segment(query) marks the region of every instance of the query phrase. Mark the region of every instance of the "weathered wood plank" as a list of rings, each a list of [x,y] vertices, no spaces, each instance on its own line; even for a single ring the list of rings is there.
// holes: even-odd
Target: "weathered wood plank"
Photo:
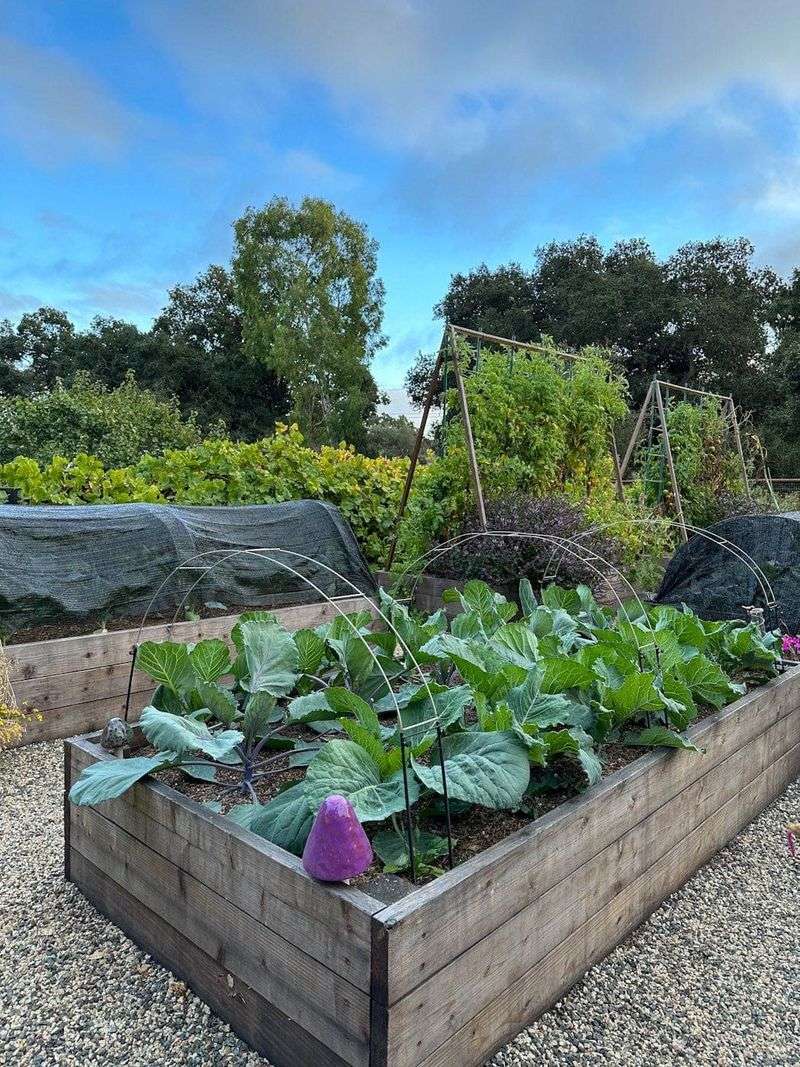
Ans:
[[[5,646],[5,651],[11,662],[11,679],[13,683],[36,677],[52,677],[68,671],[105,666],[117,663],[130,663],[130,655],[139,629],[127,629],[116,631]],[[209,619],[148,626],[143,629],[141,640],[163,641],[168,639],[185,642],[196,641],[204,637],[227,636],[239,616],[233,614]],[[290,630],[316,626],[339,613],[328,601],[273,609],[272,613]],[[347,612],[371,608],[371,601],[365,596],[335,598],[338,609]]]
[[[379,913],[388,928],[388,1004],[392,1004],[560,881],[675,795],[771,726],[799,704],[797,672],[789,672],[692,727],[687,733],[704,750],[704,754],[657,751],[634,762],[491,848]]]
[[[392,1067],[413,1067],[493,1002],[501,1003],[506,989],[568,936],[679,843],[684,836],[717,811],[788,752],[800,744],[800,714],[792,713],[708,772],[571,874],[440,970],[392,1007],[387,1028]],[[428,1014],[425,1027],[415,1027],[415,1021],[433,1003],[437,1012]]]
[[[800,772],[800,746],[795,746],[684,838],[634,882],[628,885],[602,909],[505,990],[501,1001],[489,1005],[427,1058],[414,1061],[418,1067],[477,1067],[493,1052],[551,1006],[592,965],[602,959],[699,868],[778,796]],[[394,1067],[395,1059],[390,1048],[388,1061]]]
[[[66,708],[116,696],[125,696],[130,675],[130,656],[126,662],[106,665],[101,667],[77,670],[50,677],[39,675],[29,680],[15,683],[14,690],[18,701],[25,701],[42,712],[56,711]],[[151,677],[135,670],[132,682],[132,692],[146,692],[151,694],[156,686]]]
[[[370,960],[369,917],[360,909],[353,909],[348,900],[337,899],[334,909],[318,899],[327,892],[325,887],[309,883],[304,877],[302,885],[310,891],[302,900],[297,892],[286,893],[277,874],[272,858],[237,846],[224,831],[212,826],[204,833],[195,835],[195,843],[154,818],[135,803],[130,793],[121,798],[102,804],[99,808],[104,817],[229,901],[365,992],[370,990]],[[70,745],[73,756],[70,766],[74,778],[95,759],[88,753]],[[378,900],[369,905],[375,911],[383,906]]]
[[[125,709],[125,692],[115,696],[68,707],[53,709],[39,722],[31,722],[27,727],[21,744],[28,744],[70,737],[101,729],[111,717],[122,717]],[[145,690],[132,694],[130,705],[130,717],[132,721],[136,719],[137,715],[148,703],[153,690]]]
[[[368,1066],[369,1022],[369,997],[226,900],[101,815],[96,809],[72,806],[71,846],[151,911],[155,911],[176,930],[303,1028],[312,1032],[337,1055],[357,1067]]]
[[[231,976],[227,970],[115,882],[106,876],[80,853],[73,850],[70,859],[77,884],[94,906],[119,927],[153,958],[178,976],[242,1038],[277,1067],[348,1067],[348,1062],[332,1052],[306,1030],[282,1013],[245,983]]]
[[[371,942],[371,915],[383,908],[382,903],[357,889],[343,886],[322,886],[308,875],[298,858],[205,807],[155,779],[147,779],[119,799],[103,805],[101,810],[106,817],[128,829],[128,818],[119,810],[126,807],[161,827],[174,837],[175,856],[166,853],[167,858],[176,860],[188,847],[195,853],[208,854],[223,865],[231,882],[240,879],[259,887],[281,916],[295,915],[295,920],[279,931],[283,937],[310,951],[307,944],[319,927],[324,927],[341,944],[341,958],[347,957],[354,971],[369,957]],[[86,765],[113,757],[86,738],[66,742],[71,755],[71,772],[74,780]]]
[[[43,721],[30,723],[18,745],[87,733],[102,726],[111,716],[123,714],[136,629],[5,647],[10,660],[16,699],[28,702],[44,713]],[[335,600],[337,607],[325,602],[279,609],[273,612],[287,628],[294,630],[318,625],[338,614],[337,609],[347,612],[374,608],[367,597],[355,596]],[[141,640],[166,640],[194,641],[210,637],[228,638],[238,614],[211,619],[144,628]],[[131,711],[136,712],[145,707],[154,688],[152,681],[145,675],[135,672],[132,686]]]

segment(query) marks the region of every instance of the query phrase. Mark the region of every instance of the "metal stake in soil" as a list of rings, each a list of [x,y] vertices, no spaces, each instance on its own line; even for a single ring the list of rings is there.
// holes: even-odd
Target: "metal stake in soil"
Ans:
[[[133,679],[138,651],[138,641],[133,646],[130,652],[131,658],[131,666],[128,679],[125,703],[124,716],[124,721],[128,723],[131,696]]]
[[[452,870],[454,865],[452,839],[450,806],[444,755],[443,750],[441,723],[437,720],[436,725],[437,741],[442,779],[445,813],[449,868]]]
[[[414,846],[414,839],[408,781],[408,772],[406,762],[406,745],[402,723],[399,722],[399,734],[400,744],[406,818],[406,822],[411,878],[412,883],[416,884],[416,860]]]

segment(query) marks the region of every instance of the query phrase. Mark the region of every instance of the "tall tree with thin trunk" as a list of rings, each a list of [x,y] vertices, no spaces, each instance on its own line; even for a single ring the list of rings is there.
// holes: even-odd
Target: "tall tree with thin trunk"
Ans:
[[[316,443],[334,443],[343,438],[358,446],[363,443],[365,422],[373,415],[380,396],[368,366],[376,350],[386,342],[381,333],[384,290],[377,273],[377,246],[364,226],[325,201],[307,197],[295,208],[285,198],[275,198],[261,210],[249,209],[235,224],[235,245],[232,270],[243,318],[243,337],[247,353],[263,361],[288,385],[295,417],[309,440]]]

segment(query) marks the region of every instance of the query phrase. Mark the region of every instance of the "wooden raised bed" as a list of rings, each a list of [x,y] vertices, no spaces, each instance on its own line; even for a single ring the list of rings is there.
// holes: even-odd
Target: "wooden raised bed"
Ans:
[[[130,629],[5,646],[3,651],[10,661],[10,676],[18,702],[28,702],[42,713],[42,720],[28,725],[19,744],[69,737],[101,728],[111,717],[123,715],[134,645],[139,630]],[[142,631],[140,640],[190,642],[212,637],[228,638],[239,615],[235,614],[187,622],[147,626]],[[315,626],[336,616],[337,609],[326,601],[271,610],[283,625],[292,630]],[[132,716],[146,706],[154,690],[153,682],[147,675],[134,672],[130,706]],[[371,608],[370,600],[363,596],[336,598],[338,610],[346,612]]]
[[[694,726],[688,734],[705,752],[653,751],[447,874],[389,906],[353,888],[324,886],[307,877],[299,860],[157,781],[147,780],[121,799],[93,808],[65,806],[66,872],[92,902],[148,952],[181,977],[246,1040],[279,1067],[444,1067],[477,1065],[551,1005],[592,965],[603,957],[800,774],[800,671],[796,668]],[[88,736],[65,744],[66,790],[84,766],[109,756]]]

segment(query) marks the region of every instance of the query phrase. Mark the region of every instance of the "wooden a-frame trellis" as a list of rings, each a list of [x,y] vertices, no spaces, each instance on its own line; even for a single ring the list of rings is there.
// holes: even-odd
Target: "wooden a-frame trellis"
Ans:
[[[672,391],[696,397],[713,399],[721,403],[723,412],[729,422],[741,466],[746,495],[751,500],[752,495],[742,443],[740,429],[733,397],[666,382],[655,376],[650,384],[634,425],[632,433],[620,465],[620,479],[624,478],[649,413],[651,420],[651,433],[655,429],[661,434],[678,524],[684,541],[688,541],[688,536],[681,495],[676,472],[666,413],[665,397]]]
[[[458,338],[462,337],[475,341],[479,359],[482,343],[509,349],[514,350],[532,351],[576,362],[584,360],[583,356],[537,344],[518,341],[447,323],[445,327],[426,393],[421,418],[399,507],[395,532],[385,567],[390,570],[394,560],[398,539],[400,522],[405,512],[431,409],[443,371],[452,371],[465,435],[469,473],[481,527],[485,531],[488,527],[482,486],[475,448],[467,399],[458,356]],[[621,500],[623,492],[622,470],[614,436],[611,432],[611,450],[617,493]]]

